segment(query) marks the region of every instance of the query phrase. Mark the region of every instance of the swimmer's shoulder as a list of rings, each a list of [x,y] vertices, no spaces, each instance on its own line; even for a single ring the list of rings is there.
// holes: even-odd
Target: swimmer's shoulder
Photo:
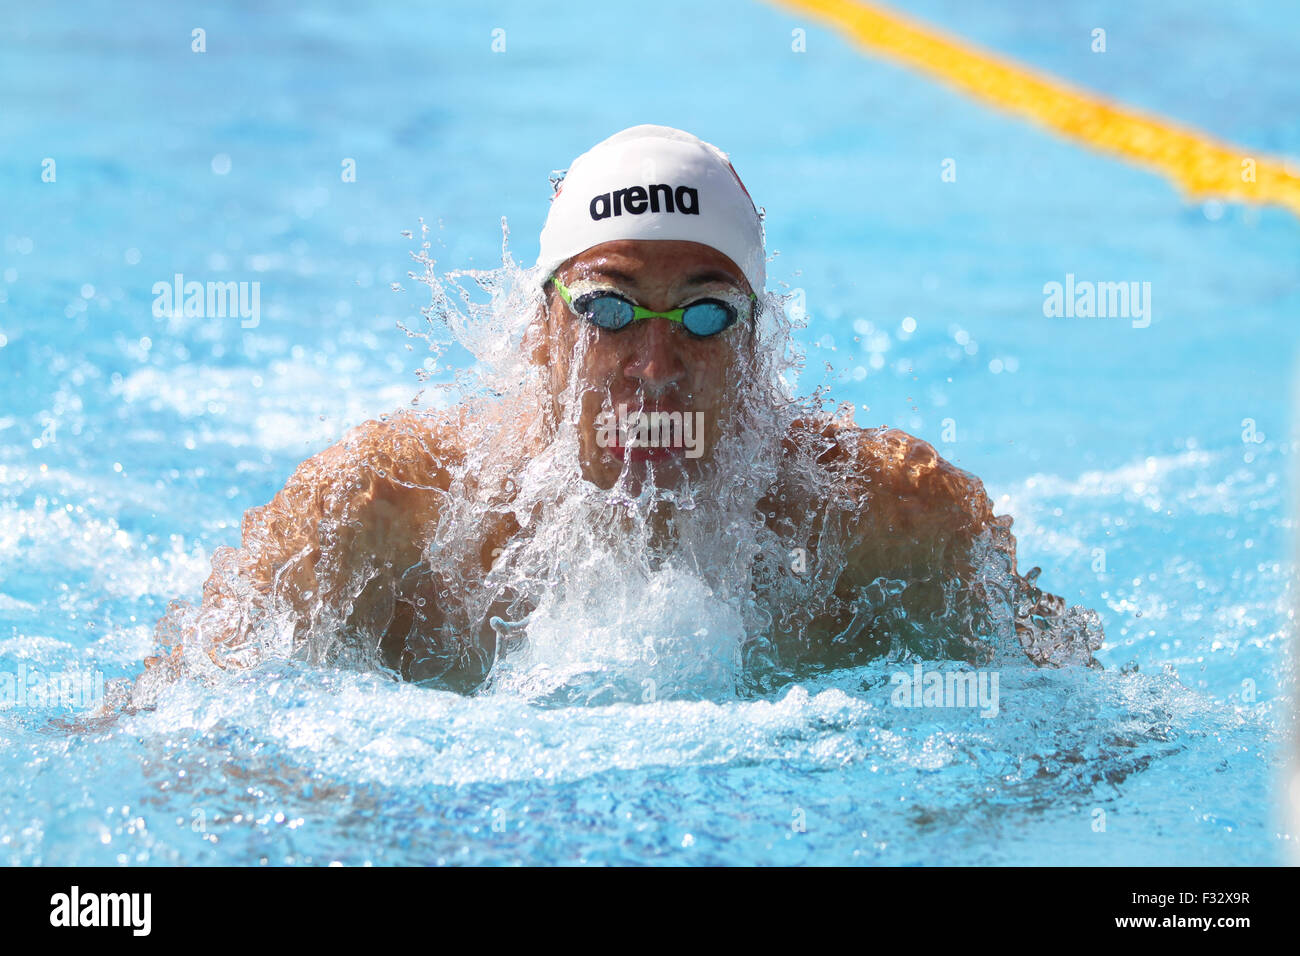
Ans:
[[[855,500],[871,500],[875,506],[897,501],[909,518],[916,519],[922,511],[942,520],[980,525],[992,519],[991,504],[980,479],[943,458],[931,444],[898,428],[886,426],[862,427],[844,415],[838,417],[802,418],[793,422],[787,441],[787,454],[793,449],[811,450],[819,465],[833,470],[847,485],[846,489]]]
[[[446,490],[450,483],[452,470],[463,462],[465,452],[466,412],[461,408],[441,410],[400,410],[363,423],[349,431],[332,450],[337,464],[366,478],[376,478],[414,490]]]
[[[271,502],[246,512],[241,526],[246,544],[258,541],[292,541],[313,536],[317,521],[327,518],[337,521],[355,520],[363,514],[373,519],[377,510],[393,518],[426,521],[436,514],[438,500],[450,487],[452,470],[464,456],[460,436],[464,423],[457,411],[439,412],[403,410],[366,422],[351,429],[339,441],[301,463]]]

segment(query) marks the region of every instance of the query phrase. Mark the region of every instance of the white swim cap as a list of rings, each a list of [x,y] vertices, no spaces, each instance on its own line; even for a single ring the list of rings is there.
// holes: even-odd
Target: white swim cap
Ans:
[[[544,279],[567,259],[604,242],[621,239],[686,240],[708,245],[731,259],[759,295],[765,288],[765,260],[763,231],[758,211],[724,152],[688,133],[665,126],[639,125],[614,134],[574,160],[553,199],[540,239],[538,266]]]

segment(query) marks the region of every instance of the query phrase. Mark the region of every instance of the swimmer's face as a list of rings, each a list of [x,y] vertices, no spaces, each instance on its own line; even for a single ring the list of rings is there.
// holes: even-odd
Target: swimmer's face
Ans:
[[[648,476],[660,487],[672,486],[711,462],[744,371],[751,364],[754,339],[752,321],[743,317],[716,336],[695,337],[679,323],[663,318],[641,319],[618,331],[603,330],[573,313],[553,284],[547,286],[547,310],[543,324],[545,345],[534,353],[548,367],[550,391],[557,415],[565,412],[558,404],[575,372],[580,391],[578,415],[581,461],[584,477],[603,488],[612,488],[625,468],[633,493]],[[555,273],[569,289],[609,288],[646,309],[664,313],[708,297],[748,297],[752,289],[729,257],[695,242],[662,240],[621,240],[601,244],[565,262]],[[618,431],[618,414],[625,406],[629,428]],[[636,438],[637,425],[649,426]]]

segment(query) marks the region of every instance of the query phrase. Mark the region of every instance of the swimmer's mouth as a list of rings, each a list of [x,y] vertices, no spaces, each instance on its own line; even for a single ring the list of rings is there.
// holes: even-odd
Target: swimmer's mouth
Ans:
[[[660,447],[633,444],[628,446],[612,445],[604,449],[616,459],[635,462],[647,462],[662,461],[678,457],[684,457],[686,449],[679,447]]]
[[[699,441],[693,441],[695,422],[686,420],[691,413],[670,405],[666,406],[655,403],[627,402],[618,405],[611,421],[618,426],[609,437],[614,440],[603,446],[603,450],[614,459],[634,463],[657,462],[699,457]]]

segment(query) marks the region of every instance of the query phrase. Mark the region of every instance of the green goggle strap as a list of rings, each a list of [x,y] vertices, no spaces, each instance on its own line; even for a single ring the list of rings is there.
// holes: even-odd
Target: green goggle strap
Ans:
[[[683,316],[685,311],[689,306],[676,309],[665,312],[657,312],[638,306],[634,305],[634,313],[632,321],[637,321],[652,318],[664,318],[677,323],[683,323]],[[569,290],[556,276],[552,276],[551,280],[559,291],[566,304],[572,307],[572,298]],[[756,295],[751,292],[750,297],[751,303],[756,300]]]

